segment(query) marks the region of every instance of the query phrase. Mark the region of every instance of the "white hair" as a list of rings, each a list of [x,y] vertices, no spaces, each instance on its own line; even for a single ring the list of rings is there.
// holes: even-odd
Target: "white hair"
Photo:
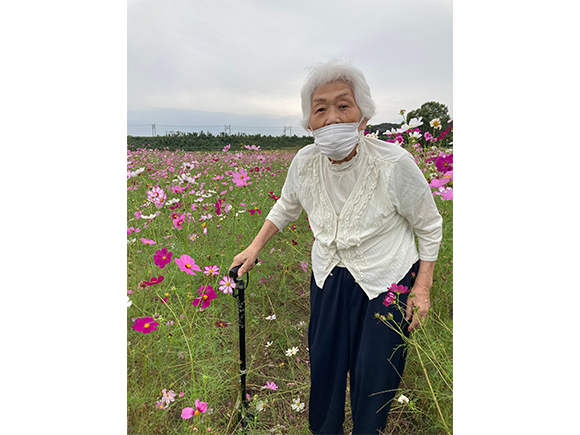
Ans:
[[[376,112],[376,106],[370,95],[370,89],[362,72],[354,66],[343,62],[337,59],[334,59],[324,64],[318,64],[310,68],[310,72],[301,90],[302,108],[303,115],[302,126],[305,130],[308,130],[312,104],[312,97],[315,91],[321,86],[336,82],[344,82],[350,86],[354,94],[355,101],[361,111],[363,117],[369,120]]]

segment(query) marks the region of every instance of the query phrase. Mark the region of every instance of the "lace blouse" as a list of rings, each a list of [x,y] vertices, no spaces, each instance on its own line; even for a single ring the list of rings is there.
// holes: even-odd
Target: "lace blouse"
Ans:
[[[281,232],[288,223],[297,219],[303,209],[307,212],[315,239],[312,251],[312,269],[317,286],[322,287],[326,278],[335,266],[346,267],[371,300],[386,291],[391,284],[400,281],[417,260],[436,261],[442,236],[442,221],[425,178],[415,163],[410,153],[396,145],[370,137],[362,137],[358,145],[356,155],[347,163],[333,164],[311,144],[299,151],[290,165],[281,196],[267,217]],[[413,231],[417,237],[418,252],[414,237]]]

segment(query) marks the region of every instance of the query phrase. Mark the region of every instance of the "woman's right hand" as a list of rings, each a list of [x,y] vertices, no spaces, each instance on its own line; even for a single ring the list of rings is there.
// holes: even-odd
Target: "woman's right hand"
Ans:
[[[241,264],[241,266],[238,271],[238,277],[242,276],[246,273],[253,269],[254,267],[260,251],[250,246],[243,251],[235,256],[231,265],[229,269],[230,270],[237,266]]]

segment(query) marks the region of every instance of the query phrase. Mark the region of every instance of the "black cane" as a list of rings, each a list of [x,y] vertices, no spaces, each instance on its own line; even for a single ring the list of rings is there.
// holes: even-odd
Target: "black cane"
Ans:
[[[246,433],[247,423],[247,419],[253,419],[253,415],[248,412],[249,404],[246,395],[246,356],[245,333],[245,289],[249,281],[249,273],[247,273],[248,277],[247,283],[240,277],[238,277],[238,272],[241,265],[233,267],[229,272],[229,276],[235,281],[236,287],[233,291],[232,295],[238,298],[239,326],[240,360],[241,390],[241,397],[240,414],[241,418],[240,423],[243,429],[243,433]]]

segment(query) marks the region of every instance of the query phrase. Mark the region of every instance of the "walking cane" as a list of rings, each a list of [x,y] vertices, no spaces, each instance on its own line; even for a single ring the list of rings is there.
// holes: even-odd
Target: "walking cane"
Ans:
[[[254,416],[248,411],[249,404],[246,395],[246,357],[245,334],[245,289],[249,281],[249,272],[247,273],[248,277],[247,283],[240,277],[237,276],[241,264],[232,268],[229,272],[229,277],[235,280],[236,287],[233,291],[232,295],[238,298],[239,328],[240,358],[240,368],[239,372],[241,376],[241,393],[240,416],[240,423],[245,435],[247,428],[247,419],[253,420]]]

